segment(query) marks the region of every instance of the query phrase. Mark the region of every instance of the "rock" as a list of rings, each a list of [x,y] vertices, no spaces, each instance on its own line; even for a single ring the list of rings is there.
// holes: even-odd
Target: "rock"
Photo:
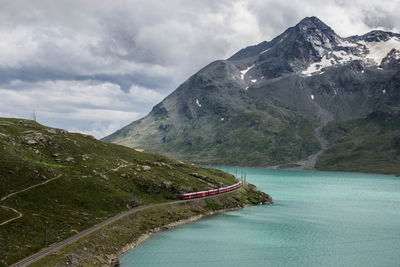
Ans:
[[[138,152],[144,152],[144,149],[137,148],[133,149]]]
[[[185,163],[179,160],[176,160],[176,161],[175,165],[178,166],[184,165]]]
[[[8,121],[0,121],[0,126],[7,126],[12,125],[15,123]]]
[[[32,133],[22,137],[22,141],[26,144],[28,145],[32,145],[40,143],[45,145],[51,143],[52,139],[50,136],[44,135],[43,136],[40,132],[32,131],[34,132],[30,131],[28,132]]]
[[[131,208],[137,207],[143,204],[141,201],[134,198],[132,198],[132,199],[128,201],[128,206]]]
[[[142,167],[144,171],[151,171],[151,167],[147,165],[143,165]]]
[[[189,175],[196,177],[196,178],[207,179],[208,177],[198,173],[192,173]]]
[[[83,155],[82,156],[82,160],[85,161],[89,159],[90,159],[89,155],[85,154]]]
[[[101,178],[107,181],[111,181],[110,180],[105,174],[101,173],[99,174]]]
[[[199,178],[202,180],[212,184],[218,184],[219,186],[223,186],[223,183],[217,181],[211,178],[201,174],[197,173],[191,173],[190,175],[194,177]]]
[[[61,154],[59,153],[55,153],[51,155],[53,156],[52,157],[56,158],[61,156]]]
[[[52,134],[56,134],[59,132],[57,130],[53,128],[48,128],[50,129],[46,129],[47,132]]]
[[[38,143],[36,140],[32,139],[26,139],[24,140],[25,144],[30,145],[34,145]]]
[[[46,143],[51,143],[52,139],[50,136],[45,135],[41,135],[36,138],[38,139],[34,138],[37,140],[42,143],[48,144]]]
[[[72,157],[67,157],[65,160],[68,162],[70,162],[74,161],[74,158]]]
[[[170,181],[163,181],[163,182],[162,184],[165,189],[169,191],[174,191],[174,187],[172,186],[172,182]]]
[[[127,174],[124,173],[119,176],[122,178],[127,178]]]
[[[120,266],[120,262],[118,258],[113,258],[110,263],[110,267],[116,267]]]

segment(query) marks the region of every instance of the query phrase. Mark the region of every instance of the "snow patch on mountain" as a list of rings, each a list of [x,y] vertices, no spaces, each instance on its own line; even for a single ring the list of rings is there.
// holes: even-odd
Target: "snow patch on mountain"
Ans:
[[[246,73],[255,66],[254,63],[253,65],[244,70],[240,71],[241,73],[240,79],[241,78],[243,80]]]
[[[271,48],[269,48],[265,50],[260,53],[259,55],[263,54],[269,51]]]
[[[338,46],[333,49],[328,49],[325,47],[320,46],[320,42],[314,42],[314,47],[322,57],[319,61],[311,63],[306,69],[301,72],[303,75],[310,76],[319,72],[324,68],[338,64],[343,65],[355,60],[361,60],[367,65],[372,65],[379,66],[382,62],[382,61],[393,49],[400,50],[400,38],[396,37],[392,37],[384,41],[384,40],[372,42],[367,42],[363,40],[356,42],[351,42],[347,40],[341,40],[338,44]],[[400,54],[394,54],[395,59],[400,58]]]
[[[196,102],[197,106],[201,107],[201,105],[198,99],[196,99]]]
[[[338,45],[344,47],[357,47],[358,45],[357,43],[353,43],[346,40],[341,40]]]
[[[389,40],[385,41],[375,42],[371,42],[365,43],[366,46],[369,51],[370,52],[366,55],[366,59],[367,58],[374,60],[376,64],[381,64],[383,57],[384,59],[393,48],[394,48],[398,50],[400,49],[400,42],[399,38],[390,38]]]

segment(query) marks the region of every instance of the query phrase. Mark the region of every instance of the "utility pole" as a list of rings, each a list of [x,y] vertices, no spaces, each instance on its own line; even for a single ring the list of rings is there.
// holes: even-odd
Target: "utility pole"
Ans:
[[[4,240],[4,263],[8,262],[7,261],[8,246],[9,240],[8,236],[6,236]]]
[[[34,109],[32,115],[33,116],[33,120],[36,122],[37,121],[36,118],[36,113]]]
[[[43,219],[44,225],[44,247],[47,247],[47,226],[48,222],[44,220]]]

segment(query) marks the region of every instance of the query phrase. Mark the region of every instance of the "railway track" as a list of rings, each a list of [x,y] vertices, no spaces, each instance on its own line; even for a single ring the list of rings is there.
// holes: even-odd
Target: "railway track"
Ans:
[[[43,249],[38,252],[11,265],[11,267],[15,267],[26,266],[42,258],[47,255],[60,249],[70,244],[75,242],[84,237],[112,223],[124,217],[135,213],[142,210],[154,207],[177,204],[187,202],[200,200],[200,199],[217,197],[217,195],[203,197],[185,200],[180,200],[163,203],[151,204],[138,207],[129,210],[118,214],[104,221],[74,235],[69,238],[59,242],[53,244],[48,247]],[[232,191],[223,194],[228,194],[236,191],[241,188],[238,188]]]

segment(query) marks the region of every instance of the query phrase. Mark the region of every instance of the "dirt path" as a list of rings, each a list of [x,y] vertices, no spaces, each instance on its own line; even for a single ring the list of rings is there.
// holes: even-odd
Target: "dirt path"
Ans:
[[[10,222],[20,218],[22,217],[22,213],[13,208],[6,206],[0,205],[0,208],[7,210],[10,210],[16,213],[17,215],[17,216],[1,223],[0,222],[0,226],[4,225]]]
[[[7,195],[0,199],[0,201],[3,201],[9,198],[18,194],[43,185],[55,180],[61,177],[63,175],[61,174],[55,177],[38,184],[31,186],[16,192]],[[23,215],[22,213],[13,208],[7,206],[1,205],[0,204],[0,208],[7,209],[5,210],[10,210],[16,213],[17,215],[17,216],[6,221],[0,223],[0,226],[4,225],[22,217]]]
[[[324,125],[321,125],[315,129],[315,135],[317,138],[321,146],[321,150],[313,154],[306,159],[296,162],[296,164],[300,166],[298,167],[292,168],[295,169],[300,169],[311,170],[315,169],[315,165],[318,158],[328,147],[329,145],[328,141],[321,136],[321,131]]]
[[[38,184],[28,187],[24,189],[10,194],[5,196],[4,197],[0,199],[0,201],[3,201],[9,198],[10,197],[26,191],[34,188],[40,186],[57,179],[61,177],[63,175],[61,174],[55,177]]]
[[[48,247],[43,249],[35,254],[32,255],[10,266],[14,267],[25,266],[32,263],[49,254],[64,247],[65,246],[77,241],[82,238],[104,227],[124,217],[145,209],[155,207],[167,205],[171,205],[181,203],[200,200],[206,198],[210,198],[215,197],[220,195],[210,196],[201,198],[185,200],[181,200],[173,201],[165,203],[151,204],[142,206],[123,212],[112,217],[100,223],[89,228],[74,235],[69,238],[57,243],[55,243]],[[231,191],[223,194],[228,194],[234,192],[240,188]]]

